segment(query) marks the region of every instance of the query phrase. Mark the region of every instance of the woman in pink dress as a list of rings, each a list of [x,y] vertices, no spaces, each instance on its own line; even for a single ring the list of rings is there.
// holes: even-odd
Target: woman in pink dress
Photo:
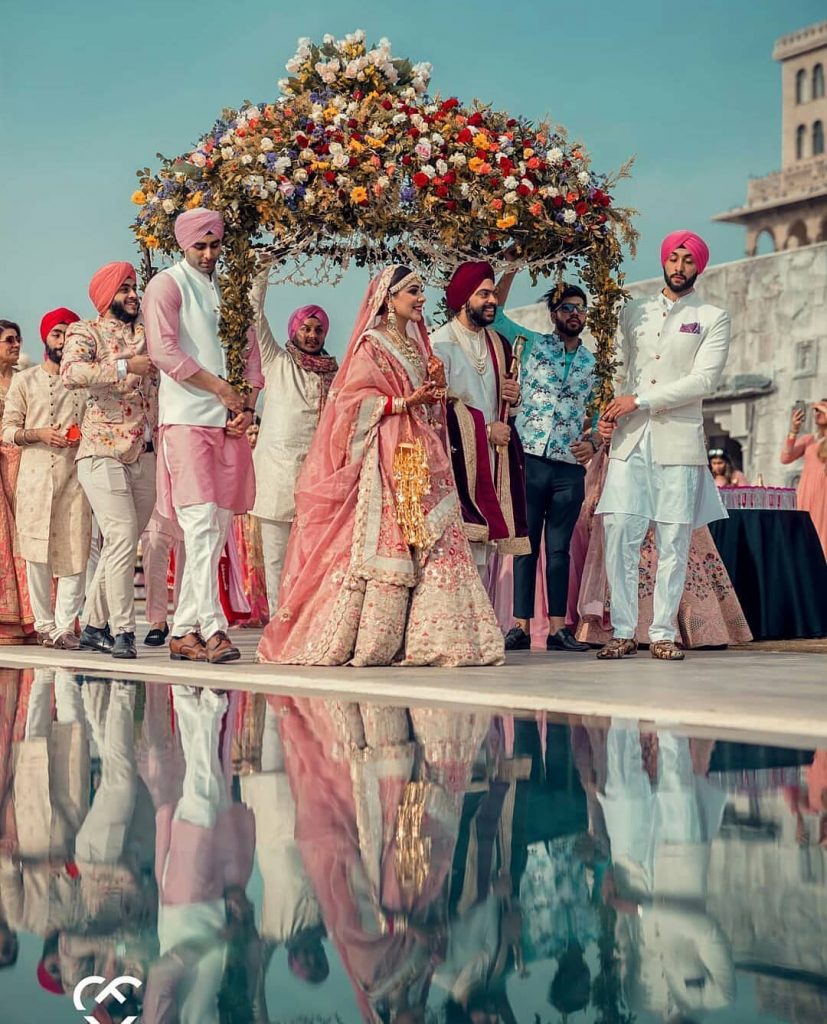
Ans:
[[[781,455],[781,463],[789,464],[804,456],[804,466],[797,488],[797,507],[809,512],[827,558],[827,398],[813,404],[815,428],[815,433],[798,437],[805,415],[803,410],[795,410],[792,417],[791,429]]]
[[[0,646],[35,642],[34,619],[29,600],[25,561],[14,556],[15,523],[14,519],[15,495],[21,452],[19,447],[0,443]],[[19,326],[10,320],[0,320],[0,422],[2,418],[6,394],[11,383],[14,367],[20,357],[21,341]]]
[[[346,356],[334,382],[296,486],[296,515],[286,557],[276,618],[267,625],[259,647],[259,660],[292,664],[383,666],[394,664],[455,666],[501,664],[504,659],[504,641],[478,575],[465,537],[446,439],[444,403],[444,368],[432,353],[423,320],[424,292],[419,277],[407,268],[392,265],[370,282]],[[396,475],[402,459],[407,463],[403,481]]]
[[[745,487],[749,485],[745,475],[734,467],[731,457],[723,448],[715,448],[708,451],[709,468],[713,476],[716,486],[720,488],[731,487]]]

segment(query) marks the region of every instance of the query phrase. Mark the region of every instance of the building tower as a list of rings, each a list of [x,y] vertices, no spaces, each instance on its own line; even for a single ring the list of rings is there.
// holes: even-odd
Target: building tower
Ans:
[[[746,256],[755,256],[767,237],[773,251],[787,249],[827,241],[827,151],[824,144],[827,131],[827,93],[824,88],[827,75],[827,20],[777,39],[772,56],[782,65],[782,125],[781,170],[748,181],[746,205],[717,215],[714,220],[744,225],[746,229]]]

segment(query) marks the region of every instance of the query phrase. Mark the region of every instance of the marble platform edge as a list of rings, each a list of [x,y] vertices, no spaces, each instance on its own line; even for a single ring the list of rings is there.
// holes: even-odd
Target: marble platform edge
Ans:
[[[671,670],[682,672],[695,707],[671,689],[659,701],[646,671],[638,672],[639,682],[618,681],[607,696],[577,693],[578,682],[589,685],[583,661],[569,662],[573,669],[567,682],[557,676],[556,683],[564,689],[558,694],[536,692],[537,682],[520,685],[534,656],[525,653],[517,662],[498,669],[496,690],[478,685],[492,669],[391,669],[387,671],[341,668],[314,669],[256,664],[251,660],[193,670],[189,663],[171,662],[155,652],[133,661],[114,661],[95,654],[68,654],[32,647],[0,648],[0,667],[64,669],[96,678],[118,678],[246,690],[256,692],[377,700],[393,703],[435,703],[445,707],[466,708],[472,706],[491,711],[529,715],[540,710],[555,714],[641,720],[682,731],[708,730],[711,735],[784,745],[819,746],[827,739],[827,702],[809,692],[787,691],[771,697],[764,693],[757,697],[758,707],[732,706],[733,695],[710,687],[710,679],[703,679],[703,662],[693,671],[689,663]],[[774,666],[782,671],[816,655],[773,654]],[[432,675],[439,677],[432,683],[421,678]],[[534,673],[546,666],[538,660]],[[721,691],[728,700],[715,701]],[[656,666],[648,663],[649,675]]]

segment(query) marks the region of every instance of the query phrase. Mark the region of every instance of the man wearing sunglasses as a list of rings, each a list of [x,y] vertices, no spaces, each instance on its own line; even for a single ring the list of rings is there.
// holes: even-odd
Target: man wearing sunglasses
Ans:
[[[513,282],[514,271],[501,277],[497,290],[498,312],[492,326],[512,343],[519,334],[526,338],[521,370],[522,404],[516,423],[525,450],[527,516],[531,553],[514,557],[514,625],[505,638],[506,650],[530,649],[530,621],[534,613],[537,566],[543,534],[545,542],[548,613],[547,650],[588,651],[588,645],[578,642],[566,624],[571,537],[584,499],[585,464],[594,454],[598,444],[586,430],[587,411],[595,390],[595,358],[581,342],[588,310],[586,293],[576,285],[562,283],[545,295],[554,333],[533,332],[510,320],[502,310]]]

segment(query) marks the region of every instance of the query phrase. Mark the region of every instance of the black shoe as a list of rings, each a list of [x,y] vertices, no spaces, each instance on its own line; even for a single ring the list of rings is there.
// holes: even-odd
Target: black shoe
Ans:
[[[590,646],[587,643],[579,642],[572,633],[568,627],[564,627],[555,633],[548,636],[546,645],[548,651],[555,650],[561,650],[573,652],[582,652],[590,650]]]
[[[529,650],[531,646],[531,637],[520,627],[516,625],[510,629],[505,638],[505,650],[509,651],[518,650]]]
[[[133,659],[137,657],[134,633],[119,633],[114,639],[114,645],[112,651],[112,657],[120,659]]]
[[[100,628],[87,625],[83,629],[79,639],[81,650],[91,650],[107,654],[112,652],[114,642],[110,632],[109,634],[108,626]]]
[[[144,645],[155,647],[159,647],[165,644],[169,631],[169,627],[166,623],[162,629],[153,628],[148,631],[143,641]]]

